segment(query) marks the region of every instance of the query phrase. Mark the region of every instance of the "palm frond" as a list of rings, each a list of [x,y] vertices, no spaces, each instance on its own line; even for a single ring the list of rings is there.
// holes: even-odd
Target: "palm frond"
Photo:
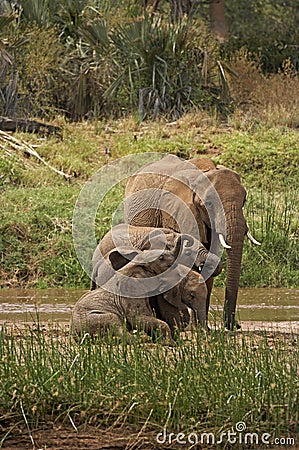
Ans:
[[[6,66],[12,65],[12,57],[10,53],[0,44],[0,74],[8,67]]]
[[[79,32],[81,36],[83,41],[91,47],[96,53],[101,52],[105,52],[105,53],[109,50],[110,44],[110,40],[108,34],[106,21],[102,20],[97,20],[97,21],[85,23],[79,27]]]
[[[21,17],[25,18],[28,22],[34,22],[40,26],[45,26],[50,23],[49,4],[49,0],[20,0],[21,12]]]
[[[228,101],[230,98],[229,84],[228,83],[224,69],[220,61],[217,61],[217,63],[219,70],[219,78],[220,82],[221,94],[222,100]]]
[[[2,15],[0,15],[0,35],[3,32],[4,28],[8,26],[11,22],[13,22],[16,18],[15,14],[6,15],[4,14]]]
[[[106,98],[112,97],[119,88],[126,77],[127,74],[125,70],[124,72],[119,75],[110,85],[105,91],[103,94],[103,97]]]

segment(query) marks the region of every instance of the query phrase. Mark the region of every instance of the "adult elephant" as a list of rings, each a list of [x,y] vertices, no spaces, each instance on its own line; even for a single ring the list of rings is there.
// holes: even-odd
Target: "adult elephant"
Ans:
[[[223,166],[217,166],[208,158],[204,157],[185,161],[173,155],[167,155],[160,160],[144,167],[131,177],[127,184],[125,195],[125,218],[128,223],[139,226],[165,227],[181,233],[188,233],[200,240],[212,253],[220,254],[221,245],[227,252],[227,272],[224,311],[224,319],[226,327],[231,330],[239,326],[235,319],[236,306],[240,276],[243,244],[245,235],[256,244],[260,244],[250,235],[243,213],[243,207],[246,196],[246,192],[240,181],[240,176],[234,171]],[[205,274],[208,291],[206,307],[208,312],[213,280],[212,272]]]

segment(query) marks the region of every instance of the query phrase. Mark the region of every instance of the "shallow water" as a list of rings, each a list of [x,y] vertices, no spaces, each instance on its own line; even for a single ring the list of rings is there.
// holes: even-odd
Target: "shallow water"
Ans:
[[[30,321],[30,322],[38,320],[44,322],[68,322],[70,318],[72,307],[80,297],[87,290],[79,289],[2,289],[0,292],[0,322]],[[270,323],[294,324],[299,327],[299,289],[259,289],[240,289],[238,298],[237,315],[238,319],[243,322]],[[212,294],[210,320],[217,320],[222,318],[222,313],[224,294],[224,289],[214,289]]]
[[[61,288],[59,289],[4,289],[0,290],[0,321],[30,321],[30,322],[38,320],[43,321],[65,322],[70,320],[72,307],[80,297],[87,290],[79,289],[65,289]]]
[[[240,289],[238,297],[237,310],[238,317],[243,321],[299,321],[299,289],[255,288],[249,288],[247,289]],[[214,289],[212,296],[212,311],[222,310],[223,306],[224,292],[222,289]]]

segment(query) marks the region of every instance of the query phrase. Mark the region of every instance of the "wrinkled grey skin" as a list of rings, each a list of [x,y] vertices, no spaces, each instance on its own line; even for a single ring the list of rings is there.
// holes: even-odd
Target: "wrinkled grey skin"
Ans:
[[[74,307],[72,315],[71,326],[72,334],[76,339],[88,332],[92,337],[96,334],[101,334],[110,329],[115,333],[121,335],[123,334],[123,325],[125,321],[129,331],[137,328],[154,337],[157,332],[161,333],[164,339],[171,337],[171,330],[167,323],[154,317],[149,301],[150,294],[142,297],[136,298],[136,293],[139,287],[137,284],[139,282],[143,285],[146,279],[155,275],[159,275],[172,265],[173,259],[173,254],[169,251],[165,251],[162,256],[160,250],[147,250],[136,254],[133,260],[117,271],[117,273],[128,278],[123,278],[121,282],[114,276],[102,287],[87,293],[80,298]],[[116,249],[109,253],[109,259],[114,269],[123,257]],[[126,283],[132,282],[132,278],[135,283],[135,297],[131,298],[122,294],[126,291]],[[159,281],[162,290],[166,280],[162,278]],[[111,293],[111,285],[119,293]]]
[[[163,294],[163,298],[168,303],[177,306],[181,309],[181,305],[178,305],[178,299],[180,299],[183,304],[190,308],[193,312],[194,323],[199,324],[205,327],[206,325],[206,304],[207,288],[203,278],[198,272],[192,270],[187,273],[186,277],[172,289]],[[180,266],[173,272],[175,276],[179,272],[185,273],[186,269],[182,266]]]
[[[246,192],[237,173],[223,166],[215,166],[209,158],[197,158],[186,162],[173,155],[168,155],[157,162],[147,165],[129,179],[126,189],[125,198],[125,221],[133,225],[142,226],[166,227],[178,232],[188,233],[194,236],[214,253],[218,254],[220,246],[220,235],[224,236],[226,243],[231,247],[227,249],[227,271],[224,313],[225,324],[228,329],[232,329],[238,325],[235,320],[235,314],[239,283],[244,236],[249,231],[243,213]],[[187,206],[195,218],[197,225],[196,229],[190,224],[188,215],[182,212],[182,204]],[[207,314],[213,281],[213,275],[206,279],[208,289],[207,302]],[[178,228],[177,219],[180,219],[182,227]],[[145,190],[152,189],[147,196]],[[210,238],[216,235],[216,241]]]
[[[103,334],[109,329],[118,335],[123,336],[123,325],[125,321],[128,332],[137,329],[144,331],[153,338],[160,332],[164,339],[173,337],[176,329],[182,330],[189,322],[189,317],[186,313],[187,306],[193,310],[194,323],[206,326],[206,314],[205,303],[207,288],[200,274],[182,265],[177,265],[167,276],[163,277],[163,270],[171,263],[171,257],[166,253],[165,260],[158,259],[148,262],[146,261],[156,253],[160,255],[155,249],[138,253],[133,260],[117,272],[142,282],[154,274],[161,274],[159,281],[162,290],[169,280],[169,276],[174,277],[175,281],[185,277],[172,289],[156,297],[153,304],[150,295],[138,298],[132,298],[122,295],[122,284],[119,285],[119,294],[111,293],[109,289],[114,280],[110,280],[102,287],[89,292],[80,298],[73,309],[71,326],[73,337],[78,338],[87,332],[92,336],[99,334]],[[118,258],[123,258],[116,249],[108,254],[113,266]]]
[[[92,260],[92,265],[93,269],[92,273],[91,290],[104,284],[113,274],[107,266],[107,255],[115,248],[119,248],[126,249],[123,262],[124,266],[135,254],[136,250],[163,249],[171,251],[174,257],[174,261],[179,255],[179,262],[189,266],[190,256],[194,261],[194,265],[199,271],[206,261],[209,253],[201,242],[189,235],[183,235],[167,228],[144,227],[134,226],[125,224],[121,224],[114,227],[102,238],[95,251]],[[222,266],[219,268],[219,258],[215,255],[210,255],[209,263],[211,270],[220,273]]]
[[[160,295],[150,298],[150,304],[156,317],[166,322],[169,326],[173,335],[176,329],[182,330],[189,324],[190,318],[187,307],[191,309],[193,313],[191,317],[193,325],[200,325],[205,328],[207,327],[206,318],[206,305],[207,287],[202,277],[198,272],[191,270],[185,276],[174,288]],[[172,273],[171,276],[176,277],[180,277],[186,273],[186,267],[182,266],[178,266]]]
[[[93,268],[92,290],[106,283],[113,275],[113,270],[107,267],[108,258],[107,257],[114,248],[121,250],[122,254],[114,268],[121,269],[136,255],[136,250],[141,251],[149,249],[160,249],[168,251],[173,255],[173,263],[179,254],[179,261],[188,265],[189,255],[193,256],[195,269],[199,270],[206,261],[209,252],[200,242],[188,235],[182,235],[171,230],[151,227],[139,227],[122,224],[111,229],[99,243],[92,260]],[[190,318],[187,306],[193,310],[199,324],[206,327],[206,321],[201,310],[204,306],[203,292],[207,293],[203,278],[198,273],[191,271],[181,283],[189,270],[181,264],[176,264],[176,269],[164,279],[172,281],[174,287],[168,291],[150,298],[150,305],[155,312],[156,317],[167,322],[173,333],[175,328],[183,329],[189,322]],[[214,271],[215,276],[221,272],[222,264],[215,255],[210,255],[209,265]],[[214,260],[210,256],[215,256]]]
[[[124,324],[126,324],[127,330],[130,331],[137,329],[144,331],[153,338],[159,331],[164,339],[171,338],[171,331],[167,323],[154,317],[152,310],[149,303],[149,298],[132,299],[110,293],[103,288],[99,288],[88,292],[78,300],[73,310],[71,328],[73,336],[77,340],[87,332],[93,337],[96,335],[104,335],[109,329],[116,335],[123,336],[124,332]]]

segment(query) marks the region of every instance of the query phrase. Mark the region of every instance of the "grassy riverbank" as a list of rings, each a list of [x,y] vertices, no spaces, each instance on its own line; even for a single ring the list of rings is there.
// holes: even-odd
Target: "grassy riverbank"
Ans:
[[[221,163],[238,171],[241,175],[248,192],[245,208],[249,225],[256,238],[262,242],[260,249],[246,242],[244,253],[241,286],[253,286],[291,287],[299,285],[298,272],[298,184],[299,146],[298,132],[284,127],[275,127],[253,123],[250,127],[244,124],[219,124],[202,114],[186,116],[175,123],[148,123],[139,125],[132,119],[106,123],[97,122],[70,125],[61,120],[56,120],[63,128],[62,137],[50,137],[46,139],[23,133],[13,135],[19,140],[23,139],[33,145],[47,162],[72,176],[70,180],[66,180],[32,157],[12,149],[7,145],[10,155],[4,152],[0,160],[1,176],[0,217],[1,286],[44,287],[58,286],[73,287],[88,287],[89,281],[77,260],[72,241],[72,219],[74,207],[80,191],[89,177],[106,164],[105,150],[108,146],[111,154],[110,162],[129,154],[149,152],[170,152],[186,158],[208,154],[216,163]],[[122,198],[123,190],[122,185],[107,195],[98,212],[95,235],[99,238],[109,229],[112,215]],[[224,273],[217,279],[220,286],[225,277]]]
[[[167,439],[172,432],[172,444],[176,444],[175,437],[179,433],[203,439],[203,444],[207,444],[205,433],[212,433],[216,443],[222,435],[223,442],[219,447],[228,442],[228,431],[237,432],[238,439],[236,448],[253,448],[251,440],[244,442],[245,433],[255,433],[261,445],[262,433],[268,433],[268,443],[273,442],[275,438],[298,438],[298,382],[299,354],[296,336],[286,336],[271,334],[226,333],[222,331],[213,331],[207,335],[201,331],[184,337],[176,346],[170,347],[149,343],[145,344],[141,336],[136,336],[136,341],[131,345],[111,339],[104,341],[100,339],[94,345],[87,339],[79,346],[70,341],[70,337],[59,329],[53,330],[49,335],[38,326],[26,329],[16,334],[4,329],[0,334],[0,376],[3,381],[0,386],[0,408],[4,440],[8,445],[10,436],[16,436],[16,424],[26,424],[26,438],[45,423],[71,423],[74,429],[91,426],[117,431],[121,427],[130,426],[132,431],[139,431],[141,436],[149,435],[157,446],[157,434],[166,430]],[[237,427],[242,421],[243,430]]]
[[[296,335],[214,332],[207,335],[201,332],[186,336],[173,347],[147,343],[137,336],[135,344],[128,346],[123,342],[98,340],[94,346],[86,339],[80,347],[72,341],[68,329],[49,329],[37,324],[31,328],[28,324],[19,331],[2,328],[0,335],[0,446],[7,448],[77,448],[101,448],[122,440],[124,448],[158,448],[157,433],[161,442],[165,437],[170,448],[183,448],[176,440],[180,432],[179,439],[203,439],[203,445],[208,439],[223,440],[219,447],[228,444],[228,432],[236,432],[236,424],[244,425],[249,436],[246,445],[244,433],[238,434],[239,448],[252,448],[251,439],[260,444],[263,434],[272,443],[276,439],[283,439],[282,445],[298,436],[298,376],[299,356]],[[231,124],[221,125],[202,115],[189,115],[173,124],[160,123],[139,125],[132,119],[108,123],[86,123],[71,125],[61,121],[63,128],[62,138],[52,137],[44,139],[28,134],[15,134],[16,139],[29,141],[50,164],[73,176],[67,180],[27,155],[10,150],[10,154],[0,159],[1,171],[0,222],[1,282],[3,287],[89,287],[89,279],[79,264],[72,241],[72,218],[75,205],[82,188],[90,176],[106,164],[105,149],[109,145],[111,162],[128,154],[158,151],[174,153],[186,157],[209,155],[217,163],[223,163],[239,172],[248,191],[245,213],[253,235],[263,243],[260,248],[245,242],[241,286],[299,286],[298,271],[298,131],[256,124],[249,127]],[[95,228],[98,239],[109,229],[112,215],[123,197],[123,184],[113,188],[104,199],[97,214]],[[225,278],[225,272],[218,279],[219,286]]]

